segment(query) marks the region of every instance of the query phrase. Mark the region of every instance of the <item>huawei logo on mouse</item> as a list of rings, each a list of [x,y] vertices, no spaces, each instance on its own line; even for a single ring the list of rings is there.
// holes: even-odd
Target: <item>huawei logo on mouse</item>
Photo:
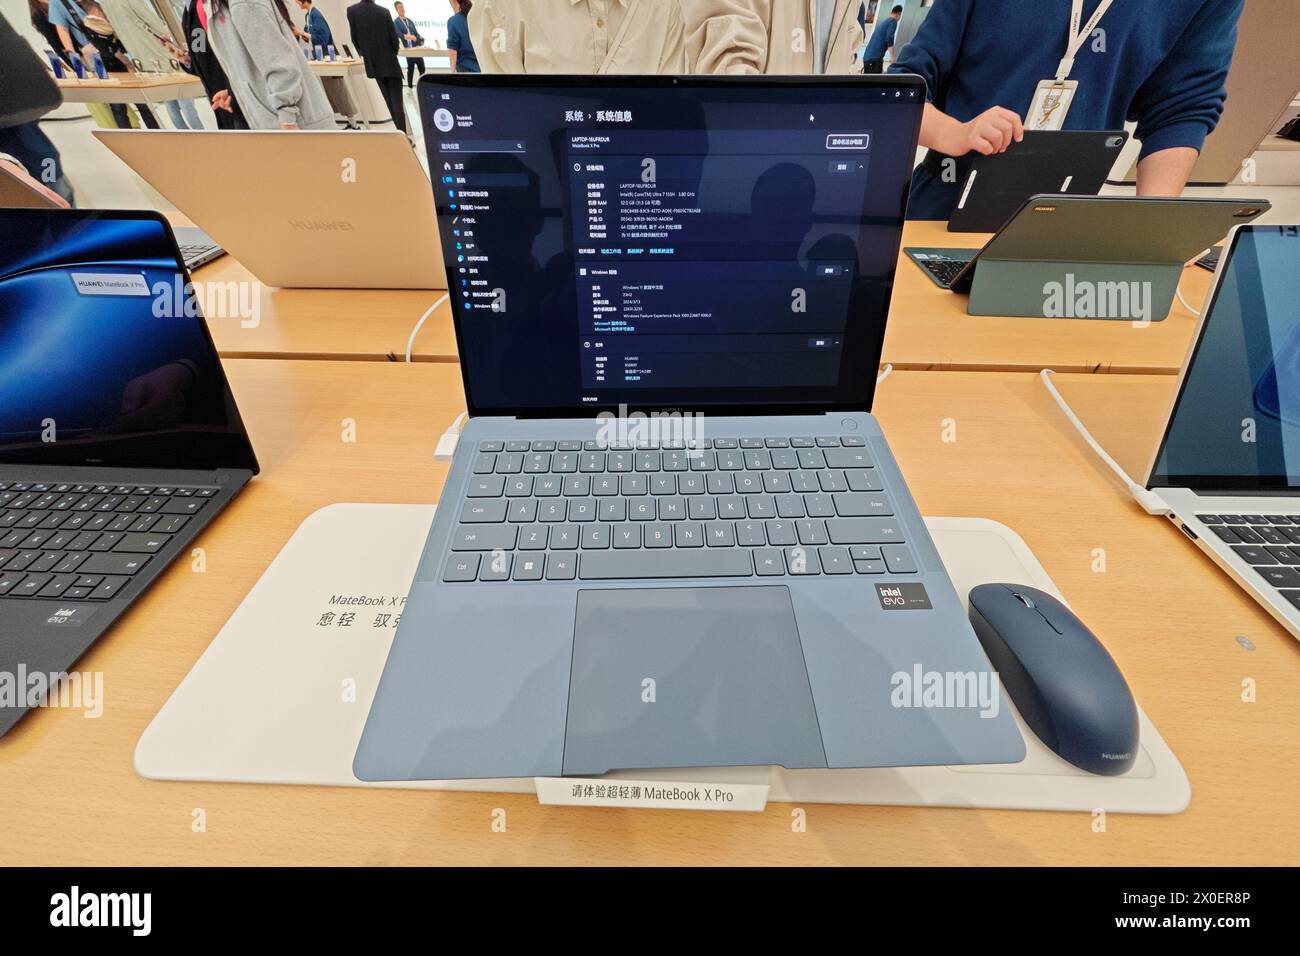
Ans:
[[[351,222],[344,220],[314,220],[292,219],[287,221],[291,228],[297,231],[325,232],[334,231],[354,231],[354,227]]]
[[[1104,752],[1100,755],[1104,760],[1119,761],[1127,761],[1131,759],[1133,755],[1132,752],[1128,752],[1120,754],[1113,754]]]

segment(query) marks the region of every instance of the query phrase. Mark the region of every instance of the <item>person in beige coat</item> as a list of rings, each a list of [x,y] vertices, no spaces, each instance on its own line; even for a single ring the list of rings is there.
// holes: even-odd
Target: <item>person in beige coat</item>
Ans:
[[[472,43],[484,73],[675,74],[685,72],[681,0],[476,0],[470,26]]]
[[[856,58],[865,38],[857,17],[862,0],[681,0],[686,31],[686,52],[696,74],[761,73],[777,75],[844,74],[860,72],[863,66]]]

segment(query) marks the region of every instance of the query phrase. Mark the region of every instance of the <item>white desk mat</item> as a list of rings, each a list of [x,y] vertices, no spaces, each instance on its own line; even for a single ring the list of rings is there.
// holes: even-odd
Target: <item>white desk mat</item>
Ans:
[[[533,779],[372,783],[358,781],[351,772],[352,760],[434,510],[432,505],[344,504],[323,507],[304,521],[142,735],[135,752],[135,768],[143,777],[161,780],[534,792]],[[1141,754],[1133,770],[1119,777],[1090,776],[1053,755],[1015,715],[1027,745],[1026,760],[1012,765],[846,770],[797,770],[763,767],[617,772],[611,778],[770,786],[768,800],[780,802],[912,805],[1176,814],[1188,805],[1191,790],[1184,770],[1145,714],[1141,712]],[[960,594],[986,581],[1023,583],[1060,594],[1020,537],[1007,527],[985,519],[930,518],[926,522]]]

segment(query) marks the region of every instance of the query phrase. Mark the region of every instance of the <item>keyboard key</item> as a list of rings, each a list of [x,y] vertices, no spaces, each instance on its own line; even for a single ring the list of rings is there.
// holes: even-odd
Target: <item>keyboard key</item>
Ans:
[[[481,441],[478,446],[480,451],[494,453],[504,451],[504,443],[496,440]]]
[[[726,577],[750,577],[754,572],[748,551],[737,549],[710,549],[657,551],[609,550],[582,553],[579,569],[581,578],[587,580],[630,579],[640,578],[653,579]]]
[[[490,551],[498,548],[508,550],[514,548],[516,539],[517,527],[512,525],[459,525],[453,533],[451,551]]]
[[[453,555],[449,560],[445,568],[443,578],[443,582],[457,582],[474,581],[477,577],[480,560],[480,555],[475,553],[460,555]]]
[[[463,504],[459,520],[463,523],[496,523],[504,521],[507,509],[510,503],[505,498],[483,499],[475,499],[471,498]]]
[[[185,516],[165,516],[158,521],[151,530],[155,534],[173,534],[181,530],[188,522],[189,518]]]
[[[581,534],[581,548],[586,549],[602,549],[609,548],[611,539],[610,526],[605,524],[590,524],[583,527]]]
[[[541,579],[545,560],[545,556],[541,554],[534,555],[530,554],[519,554],[513,564],[513,581],[535,581]]]
[[[554,552],[547,555],[546,560],[546,580],[574,580],[578,556],[572,553],[560,553]],[[592,552],[582,556],[584,560],[591,556],[600,555],[602,552]]]
[[[1264,550],[1277,559],[1280,564],[1287,565],[1300,565],[1300,554],[1297,554],[1297,549],[1280,546],[1266,546]]]
[[[89,596],[91,600],[107,600],[117,595],[130,579],[126,577],[105,577],[101,583],[92,590]]]
[[[791,575],[815,575],[820,573],[821,569],[816,548],[797,546],[785,549],[787,569]]]
[[[874,466],[874,461],[867,448],[862,447],[858,448],[834,448],[825,450],[825,459],[827,467],[841,469],[860,469]]]
[[[531,525],[520,529],[517,544],[518,550],[529,551],[545,550],[548,539],[548,527],[541,525]]]
[[[878,516],[893,516],[892,506],[887,496],[881,493],[843,493],[833,495],[835,508],[839,516],[843,517]]]
[[[884,545],[881,549],[884,560],[890,573],[903,574],[915,574],[918,570],[910,550],[906,545]]]
[[[1231,550],[1247,563],[1254,566],[1275,565],[1279,563],[1276,557],[1269,553],[1265,549],[1246,545],[1232,546]]]
[[[479,581],[501,581],[510,579],[513,555],[508,552],[498,551],[484,555],[480,565]]]
[[[64,595],[65,591],[75,582],[75,576],[70,574],[55,575],[52,580],[45,585],[36,596],[43,598],[58,598]]]
[[[783,552],[776,548],[759,548],[752,551],[755,570],[759,576],[785,575],[785,563]]]
[[[852,574],[854,569],[847,548],[843,547],[832,546],[820,548],[818,553],[823,572],[829,575],[843,575]]]
[[[1218,538],[1226,543],[1240,543],[1242,539],[1237,535],[1234,529],[1225,525],[1213,525],[1209,528]]]
[[[1290,567],[1261,566],[1254,568],[1265,581],[1277,588],[1300,588],[1300,573]]]
[[[838,544],[884,544],[902,542],[904,537],[901,525],[892,519],[874,518],[833,518],[826,521],[827,532],[831,543]]]
[[[570,524],[556,524],[550,528],[549,547],[554,550],[572,550],[577,549],[579,542],[579,531],[576,525]]]
[[[146,554],[136,554],[113,552],[110,553],[91,554],[79,570],[83,574],[133,575],[145,566],[151,558]]]
[[[798,545],[797,522],[784,520],[767,520],[765,524],[768,543],[777,547]]]
[[[182,498],[172,497],[159,509],[162,514],[192,515],[200,511],[206,502],[205,499],[195,498]]]
[[[49,573],[39,573],[37,574],[29,574],[9,592],[12,597],[30,597],[35,596],[53,579],[53,575]]]
[[[641,526],[634,524],[618,524],[613,529],[612,535],[613,547],[619,549],[639,548],[641,544]]]
[[[25,578],[25,572],[9,571],[0,572],[0,596],[7,594]]]
[[[691,521],[677,523],[674,528],[674,540],[677,548],[699,548],[704,546],[704,533],[702,523]]]

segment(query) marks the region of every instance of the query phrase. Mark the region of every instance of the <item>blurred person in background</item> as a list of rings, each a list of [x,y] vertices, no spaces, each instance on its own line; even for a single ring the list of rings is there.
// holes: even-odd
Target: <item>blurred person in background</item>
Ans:
[[[74,203],[73,189],[64,174],[59,152],[39,127],[39,118],[62,103],[62,95],[45,66],[27,41],[0,15],[0,164],[5,171],[55,205],[68,206]]]
[[[313,52],[319,48],[321,57],[328,57],[330,47],[336,45],[331,30],[323,13],[309,0],[297,0],[297,5],[305,14],[305,31],[293,27],[296,37],[310,45]],[[348,117],[348,128],[359,128],[359,124],[353,122],[359,111],[354,103],[344,78],[324,76],[321,80],[328,98],[335,112]]]
[[[474,0],[475,14],[469,21],[473,49],[484,73],[679,74],[686,71],[682,6],[694,0]],[[798,0],[777,0],[794,5]]]
[[[375,80],[388,106],[395,127],[405,133],[407,128],[404,106],[401,68],[396,52],[399,47],[399,39],[388,11],[371,0],[361,0],[347,8],[347,17],[354,45],[364,61],[367,76]]]
[[[229,81],[229,93],[238,103],[250,129],[318,130],[337,129],[333,110],[320,79],[312,70],[295,39],[292,22],[283,0],[200,0],[206,3],[207,29],[211,45]],[[213,109],[223,108],[226,100],[213,97]]]
[[[859,21],[862,0],[681,0],[686,28],[686,54],[699,74],[839,75],[860,72],[861,64],[856,57],[863,44],[863,29]]]
[[[182,16],[182,28],[189,50],[189,57],[181,60],[184,69],[199,79],[211,104],[219,130],[248,129],[248,125],[238,104],[230,92],[230,84],[220,63],[212,50],[207,33],[207,21],[206,8],[202,0],[188,0]]]
[[[403,47],[419,47],[425,42],[414,21],[406,16],[404,4],[397,1],[394,5],[395,18],[393,22],[394,28]],[[407,87],[413,87],[416,71],[423,76],[425,72],[425,65],[422,57],[409,57],[407,65]]]
[[[468,19],[474,0],[448,0],[453,12],[448,21],[447,49],[449,50],[452,69],[456,72],[479,73],[481,69],[471,40]]]

